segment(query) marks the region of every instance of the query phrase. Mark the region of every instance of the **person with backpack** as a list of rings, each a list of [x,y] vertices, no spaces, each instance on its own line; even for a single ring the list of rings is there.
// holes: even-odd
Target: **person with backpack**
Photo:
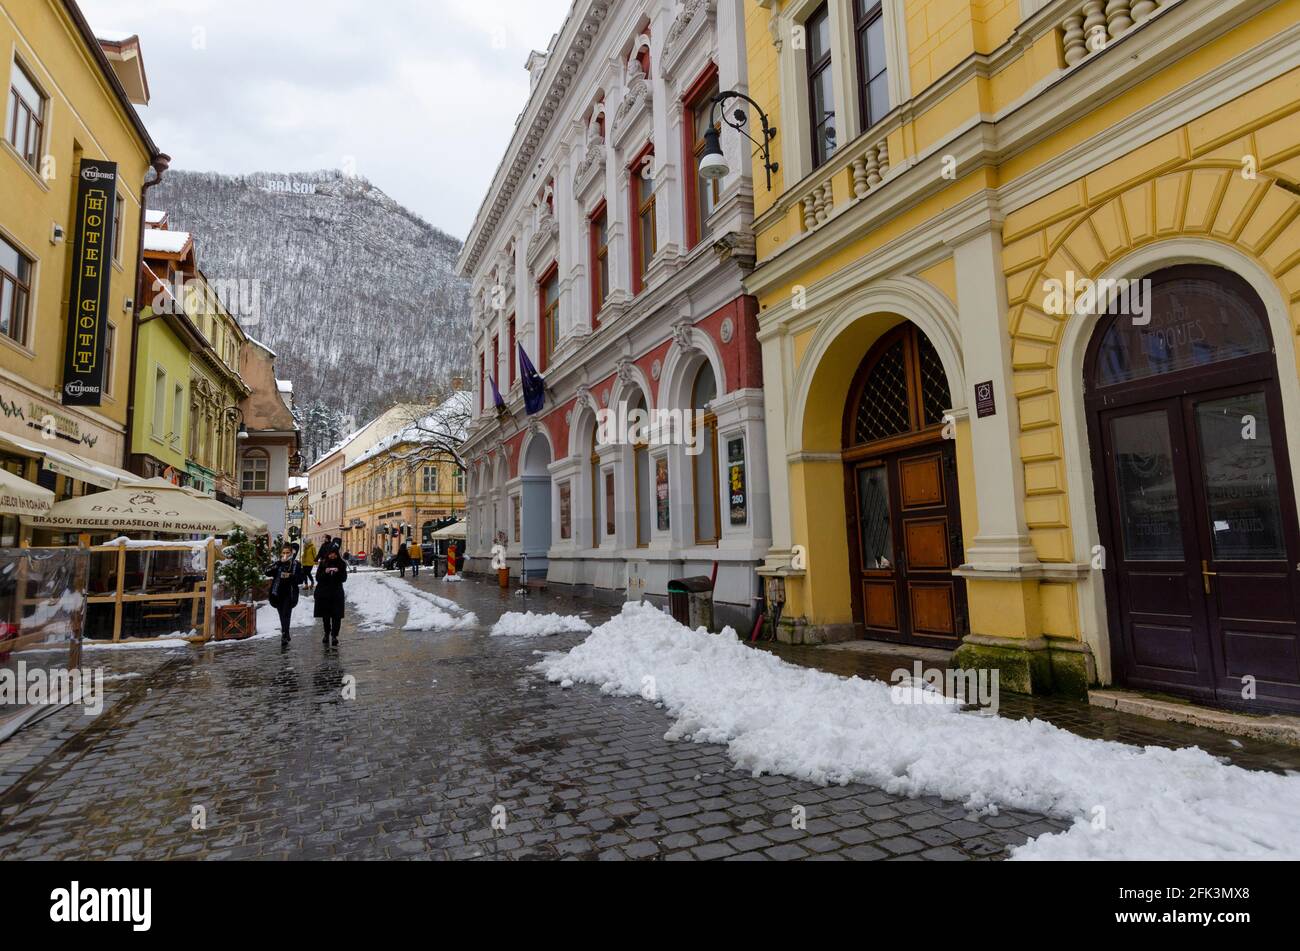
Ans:
[[[300,559],[304,570],[305,578],[305,589],[310,592],[315,584],[313,575],[318,555],[317,549],[314,542],[309,539],[303,549]]]

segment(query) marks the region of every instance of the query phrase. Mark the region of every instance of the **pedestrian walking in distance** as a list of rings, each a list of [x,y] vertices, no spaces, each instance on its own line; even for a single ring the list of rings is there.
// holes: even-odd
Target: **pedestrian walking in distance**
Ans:
[[[413,541],[409,549],[413,578],[418,578],[422,564],[422,547],[418,541]]]
[[[315,583],[313,575],[317,560],[317,550],[314,542],[309,539],[306,544],[302,552],[301,559],[301,563],[304,570],[305,582],[305,587],[307,591],[313,590]]]
[[[411,566],[411,555],[407,545],[404,541],[400,546],[397,554],[395,563],[401,577],[405,578],[406,569]]]
[[[273,564],[266,574],[272,579],[269,595],[270,604],[278,611],[282,633],[282,644],[287,645],[291,639],[291,615],[298,603],[300,594],[299,588],[304,579],[304,570],[295,557],[293,548],[287,545],[282,548],[279,560]]]
[[[324,628],[323,643],[337,645],[341,623],[345,613],[345,600],[344,587],[348,573],[348,569],[337,548],[331,547],[317,568],[317,585],[315,597],[315,616],[323,620]]]

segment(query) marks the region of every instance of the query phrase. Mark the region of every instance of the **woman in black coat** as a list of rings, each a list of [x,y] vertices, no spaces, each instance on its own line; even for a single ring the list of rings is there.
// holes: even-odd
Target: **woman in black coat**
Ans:
[[[407,544],[403,541],[396,556],[395,565],[398,569],[401,577],[405,578],[405,571],[411,566],[412,561]]]
[[[269,601],[278,611],[282,632],[282,644],[287,645],[291,639],[291,615],[299,601],[299,586],[305,581],[305,574],[301,565],[297,560],[291,547],[286,546],[282,549],[280,560],[274,563],[266,574],[272,579],[269,595]]]
[[[337,548],[331,548],[317,568],[315,600],[315,617],[324,619],[324,634],[323,643],[331,643],[337,645],[341,623],[345,613],[345,598],[344,587],[348,573],[348,569]]]

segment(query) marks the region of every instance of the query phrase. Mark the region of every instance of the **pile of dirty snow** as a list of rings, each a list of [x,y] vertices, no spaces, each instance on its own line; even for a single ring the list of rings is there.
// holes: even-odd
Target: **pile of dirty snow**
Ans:
[[[506,636],[535,638],[553,636],[566,633],[586,633],[592,630],[591,625],[579,616],[562,616],[557,614],[543,615],[528,613],[509,612],[502,615],[492,629],[491,636],[498,637]]]
[[[819,783],[863,782],[900,796],[933,795],[960,802],[973,810],[1019,809],[1075,820],[1068,832],[1039,837],[1013,852],[1016,859],[1141,859],[1184,860],[1300,858],[1300,776],[1283,776],[1229,766],[1199,749],[1144,748],[1080,737],[1041,721],[1014,720],[960,711],[954,704],[897,703],[889,685],[792,666],[773,655],[746,647],[729,628],[721,636],[684,628],[654,606],[632,604],[567,654],[549,654],[537,667],[551,682],[595,684],[606,694],[656,699],[675,720],[666,738],[725,744],[736,765],[753,772],[782,774]]]

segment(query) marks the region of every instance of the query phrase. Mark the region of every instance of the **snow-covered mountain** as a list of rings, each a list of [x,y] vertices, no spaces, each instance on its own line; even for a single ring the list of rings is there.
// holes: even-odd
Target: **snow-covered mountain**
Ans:
[[[311,430],[338,428],[346,416],[362,422],[398,401],[421,401],[432,392],[445,390],[453,376],[469,376],[468,286],[453,273],[460,242],[405,208],[363,178],[328,171],[306,174],[258,173],[246,177],[172,170],[150,195],[150,207],[167,212],[171,229],[194,232],[199,266],[213,283],[240,282],[240,301],[256,304],[256,314],[242,318],[247,332],[277,352],[277,375],[292,381],[307,454],[338,437]]]

